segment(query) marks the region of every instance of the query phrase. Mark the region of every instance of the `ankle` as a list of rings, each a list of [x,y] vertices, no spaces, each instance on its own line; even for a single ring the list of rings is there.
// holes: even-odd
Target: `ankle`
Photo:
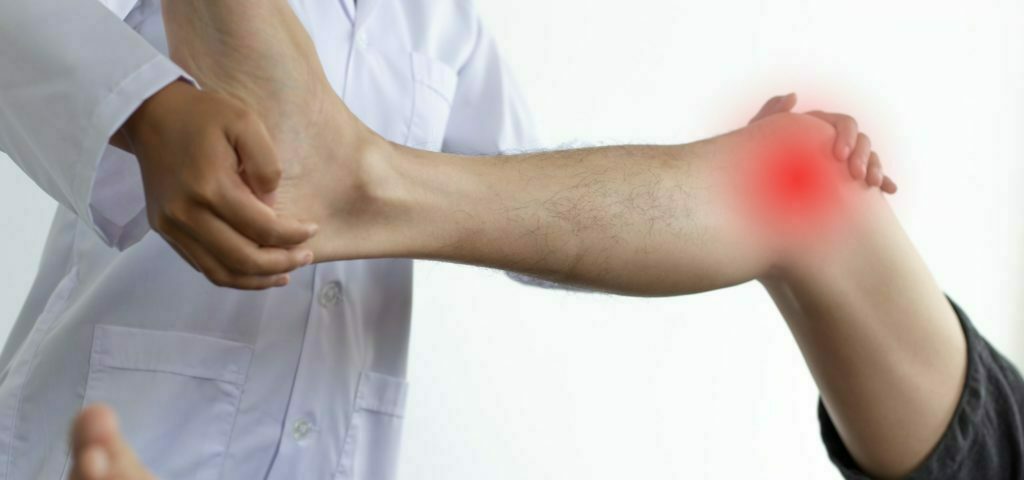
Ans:
[[[338,101],[342,108],[326,109],[329,113],[320,125],[323,136],[314,142],[322,146],[317,156],[319,160],[315,169],[302,174],[318,193],[311,202],[322,206],[321,232],[315,240],[321,248],[317,253],[317,261],[326,261],[396,256],[397,223],[394,219],[402,210],[403,185],[399,172],[401,151],[398,147],[377,134],[363,124]]]

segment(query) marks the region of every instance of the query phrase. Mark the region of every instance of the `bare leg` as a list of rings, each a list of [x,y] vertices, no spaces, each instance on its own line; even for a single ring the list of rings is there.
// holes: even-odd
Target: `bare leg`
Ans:
[[[148,472],[138,459],[134,452],[122,437],[117,425],[115,414],[107,407],[95,405],[87,407],[79,414],[74,423],[71,434],[73,453],[70,480],[155,480],[154,476]]]
[[[735,166],[736,145],[751,135],[733,134],[710,141],[663,147],[618,147],[510,157],[474,158],[418,152],[388,143],[361,124],[330,89],[308,35],[286,1],[181,0],[162,4],[172,56],[208,90],[237,98],[259,114],[286,164],[275,207],[283,213],[315,222],[322,228],[310,245],[318,262],[353,258],[402,257],[437,259],[507,269],[607,290],[645,295],[671,294],[708,289],[748,280],[770,264],[769,250],[755,243],[722,199],[724,172]],[[821,132],[829,128],[823,122],[789,116],[795,124],[807,123]],[[694,270],[710,272],[706,276],[674,274]],[[727,255],[707,255],[710,244]],[[733,262],[741,253],[749,262]]]
[[[850,235],[790,260],[781,273],[762,280],[784,316],[801,349],[822,396],[823,402],[847,448],[863,470],[881,478],[899,478],[922,462],[946,430],[962,392],[967,366],[966,341],[957,317],[887,205],[877,192],[863,191],[858,200],[864,207],[854,220]]]
[[[956,317],[879,194],[865,189],[855,192],[845,234],[780,250],[764,244],[730,205],[720,173],[737,165],[735,145],[750,137],[743,132],[689,145],[661,147],[620,147],[490,159],[457,157],[408,151],[385,143],[359,124],[326,85],[310,41],[285,2],[274,0],[244,4],[217,0],[164,2],[173,55],[209,89],[239,97],[262,115],[287,164],[277,208],[322,225],[314,248],[318,261],[360,257],[397,256],[440,259],[511,269],[604,289],[639,294],[674,294],[718,288],[761,277],[791,327],[845,443],[865,469],[880,476],[897,476],[910,470],[926,456],[947,426],[962,388],[966,363],[965,342]]]

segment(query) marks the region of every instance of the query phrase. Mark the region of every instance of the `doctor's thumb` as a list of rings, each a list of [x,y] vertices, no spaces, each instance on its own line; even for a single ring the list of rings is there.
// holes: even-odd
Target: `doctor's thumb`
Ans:
[[[243,179],[256,196],[268,205],[273,205],[274,195],[282,175],[282,166],[278,155],[269,134],[261,121],[254,115],[250,114],[242,119],[239,123],[233,126],[233,130],[230,134],[232,143],[239,161],[239,171]]]

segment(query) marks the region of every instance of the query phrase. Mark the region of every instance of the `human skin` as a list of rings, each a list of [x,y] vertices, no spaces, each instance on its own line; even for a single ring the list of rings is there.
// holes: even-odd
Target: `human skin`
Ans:
[[[902,478],[925,459],[948,425],[962,388],[966,369],[966,344],[956,318],[883,200],[867,191],[862,198],[870,207],[853,235],[805,257],[796,257],[784,275],[769,275],[761,280],[777,304],[798,343],[822,395],[822,399],[844,443],[863,470],[877,478]],[[116,428],[111,411],[94,405],[81,413],[74,425],[72,480],[148,480],[153,478],[138,460]],[[92,431],[106,432],[91,436],[84,433]]]
[[[963,387],[966,365],[966,344],[956,316],[879,192],[835,174],[843,191],[842,228],[814,241],[783,235],[766,247],[744,224],[744,213],[722,209],[715,172],[728,171],[704,166],[720,160],[714,152],[729,152],[735,133],[683,148],[632,151],[646,169],[656,169],[663,175],[706,179],[664,187],[644,173],[617,170],[616,150],[574,153],[552,158],[555,166],[530,158],[505,158],[488,167],[485,158],[441,157],[422,152],[405,159],[416,164],[388,190],[394,195],[382,209],[398,226],[370,223],[367,235],[377,242],[395,238],[372,248],[387,252],[502,267],[608,289],[645,294],[709,290],[757,278],[767,288],[795,337],[841,438],[862,469],[878,478],[900,478],[922,462],[947,428]],[[672,200],[700,198],[696,211],[660,205],[643,193],[650,188],[690,192]],[[146,478],[137,462],[114,463],[122,472],[78,479]],[[589,204],[593,196],[555,186],[560,178],[577,178],[580,191],[598,188],[605,203]],[[106,447],[99,443],[98,449],[75,449],[76,463],[94,463]],[[649,228],[640,247],[628,245],[638,224]],[[495,194],[519,208],[480,206]],[[696,165],[672,168],[682,152]],[[352,254],[345,241],[336,251],[344,258]],[[616,186],[636,175],[641,179],[622,189]],[[639,222],[620,231],[615,222]],[[526,186],[539,196],[522,196]],[[607,206],[626,203],[625,212]],[[647,216],[632,215],[633,210],[645,211]],[[501,172],[513,169],[512,180]],[[681,221],[662,218],[679,214]],[[543,170],[534,177],[524,171]],[[459,215],[444,215],[455,208]]]
[[[234,98],[259,114],[283,159],[283,173],[273,207],[281,217],[303,218],[320,224],[320,233],[304,245],[321,261],[387,257],[425,258],[500,268],[605,291],[635,295],[672,295],[710,290],[757,279],[768,288],[794,333],[839,431],[857,461],[870,473],[889,478],[908,472],[928,454],[947,425],[961,390],[966,366],[966,345],[956,317],[878,191],[851,179],[846,166],[827,155],[838,134],[832,125],[809,115],[775,114],[739,131],[686,145],[610,147],[499,157],[469,157],[417,151],[387,142],[362,125],[329,88],[308,37],[286,3],[274,0],[247,3],[241,13],[236,2],[183,0],[163,3],[172,57],[199,80],[205,90]],[[806,229],[767,230],[737,196],[736,178],[758,166],[774,140],[794,135],[830,165],[829,185],[839,199],[827,225],[818,225],[809,236]]]
[[[83,409],[73,423],[70,434],[70,440],[73,462],[69,476],[69,480],[154,480],[157,478],[147,471],[123,436],[120,431],[115,413],[107,407],[94,404]]]
[[[214,93],[200,91],[186,82],[178,80],[144,102],[111,139],[111,144],[134,154],[140,164],[149,223],[183,259],[218,285],[244,289],[263,289],[287,284],[289,271],[312,262],[312,251],[296,247],[316,234],[316,225],[278,216],[265,203],[272,200],[281,174],[275,149],[261,121],[240,102]]]
[[[667,261],[662,254],[681,235],[695,252],[716,238],[731,239],[741,235],[697,238],[704,234],[743,227],[723,201],[721,188],[705,188],[709,181],[724,183],[727,179],[709,172],[736,168],[738,155],[722,151],[751,140],[753,129],[690,145],[614,147],[507,157],[474,158],[438,155],[410,150],[383,140],[357,120],[329,87],[311,40],[285,1],[250,2],[243,7],[235,2],[184,0],[163,6],[171,57],[201,83],[205,91],[236,99],[260,115],[283,160],[283,172],[274,207],[282,218],[302,218],[319,224],[322,232],[305,245],[314,252],[317,262],[358,258],[401,257],[438,259],[513,270],[602,290],[643,295],[663,295],[683,293],[749,277],[748,272],[711,269],[711,262],[726,263],[728,254],[716,257],[701,252]],[[434,186],[412,182],[426,177],[442,180],[439,170],[464,177],[471,172],[480,176],[443,182],[442,189],[462,188],[461,194],[479,196],[473,203],[481,209],[444,208],[440,215],[421,215],[404,207],[428,199],[420,195]],[[876,157],[869,168],[869,143],[858,141],[855,128],[847,121],[837,126],[842,140],[835,148],[849,150],[851,170],[870,177],[881,176]],[[632,254],[609,264],[601,251],[617,244],[630,245]],[[721,270],[722,278],[679,279],[674,271]],[[786,123],[812,123],[794,116],[788,121],[774,118],[756,131],[779,130]],[[500,185],[508,194],[493,195],[469,191],[485,182]],[[607,229],[584,225],[587,208],[596,209]],[[479,250],[462,241],[467,226],[491,239],[476,238]],[[574,188],[582,168],[592,187]],[[575,212],[557,210],[579,206],[582,217],[570,218]],[[503,229],[504,225],[533,233],[527,236]],[[510,214],[498,226],[495,215]],[[630,228],[646,222],[649,229]],[[753,254],[765,246],[749,246]],[[659,282],[659,278],[673,279],[675,283]],[[712,223],[722,224],[722,228],[707,228]],[[701,161],[716,156],[722,161]],[[616,264],[633,268],[611,268]]]
[[[851,181],[833,160],[839,204],[833,213],[837,225],[817,225],[818,230],[764,231],[733,198],[730,180],[758,157],[742,154],[778,129],[794,128],[829,145],[828,129],[801,116],[780,114],[740,131],[688,145],[661,147],[622,147],[506,157],[463,157],[398,149],[393,185],[385,189],[389,207],[381,210],[400,227],[375,226],[383,233],[363,232],[376,250],[361,254],[436,259],[514,270],[555,281],[631,295],[673,295],[717,289],[756,279],[766,286],[798,343],[842,439],[863,469],[879,478],[901,478],[924,460],[947,428],[963,387],[967,361],[965,338],[955,314],[879,191]],[[350,255],[348,241],[325,253],[330,258]]]

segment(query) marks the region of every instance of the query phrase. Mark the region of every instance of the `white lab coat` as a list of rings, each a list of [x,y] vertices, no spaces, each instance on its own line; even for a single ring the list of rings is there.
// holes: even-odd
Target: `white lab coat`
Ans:
[[[138,169],[133,157],[106,145],[107,139],[143,100],[184,73],[164,56],[167,49],[158,0],[14,0],[0,3],[0,148],[60,204],[33,287],[0,358],[0,480],[59,478],[68,471],[67,427],[82,405],[105,401],[119,412],[125,432],[146,463],[163,479],[393,479],[404,407],[412,264],[406,260],[351,261],[313,266],[296,271],[289,286],[259,293],[217,288],[185,264],[147,225]],[[470,0],[359,0],[358,12],[350,0],[292,0],[293,6],[313,38],[330,82],[355,114],[387,139],[416,147],[471,153],[491,153],[533,146],[521,98]]]

